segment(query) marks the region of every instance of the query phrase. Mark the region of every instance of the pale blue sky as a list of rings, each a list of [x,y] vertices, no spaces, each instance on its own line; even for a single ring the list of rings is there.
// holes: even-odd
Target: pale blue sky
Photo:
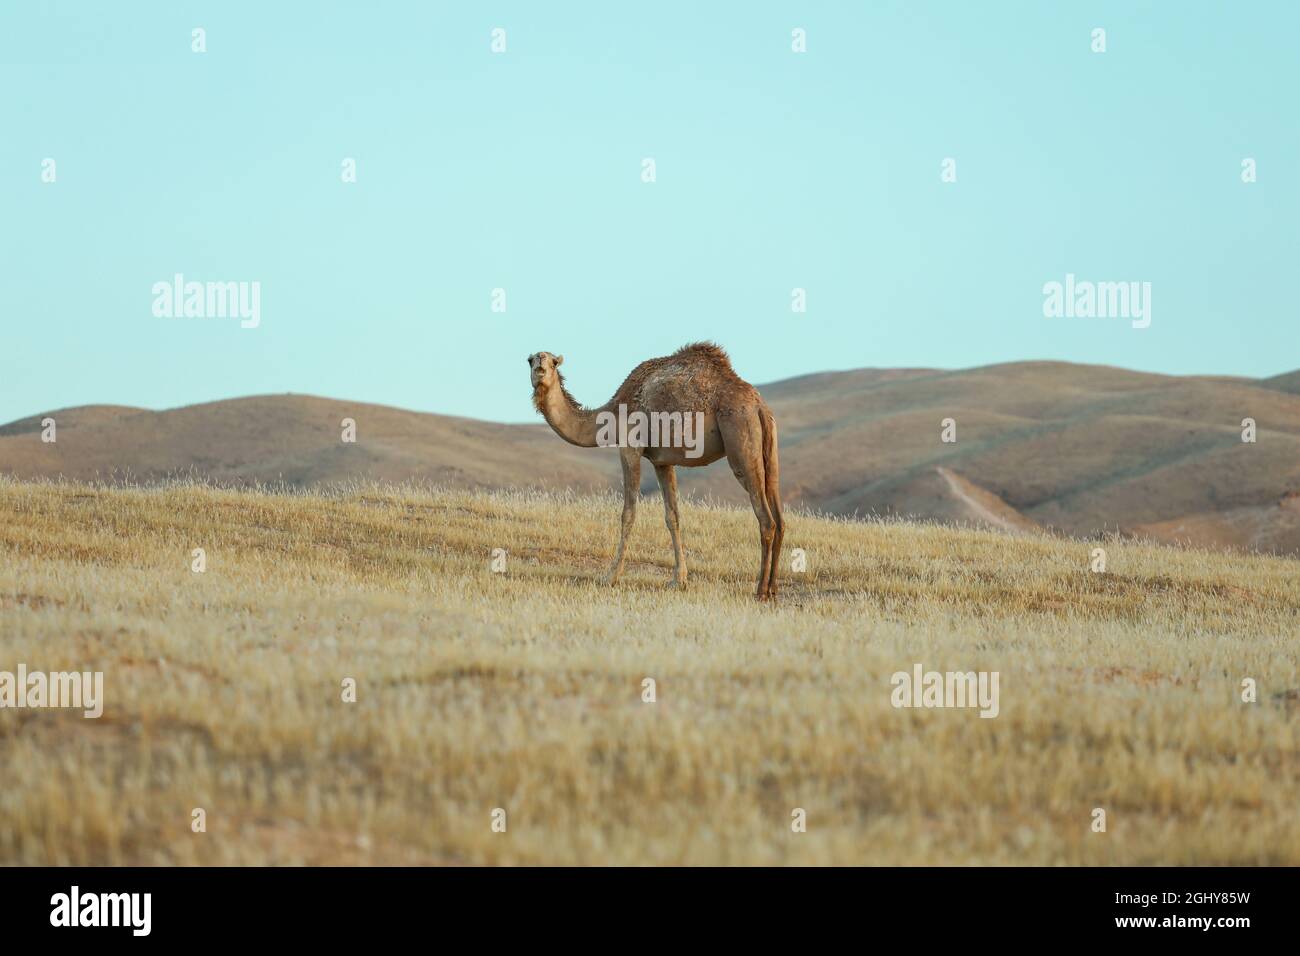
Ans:
[[[5,2],[0,9],[0,422],[69,404],[118,403],[160,408],[254,393],[301,392],[500,420],[532,419],[525,356],[535,350],[563,351],[571,388],[582,401],[602,403],[636,362],[704,337],[726,345],[741,373],[756,383],[824,369],[881,366],[959,367],[1046,357],[1176,373],[1271,375],[1300,366],[1296,279],[1300,249],[1299,4],[966,2],[684,3],[91,3],[75,3]],[[1151,281],[1153,324],[1042,317],[1042,285],[1070,272],[1083,279]],[[151,286],[180,272],[190,279],[261,282],[262,324],[153,317]],[[790,289],[807,288],[808,313],[790,313]],[[1259,182],[1240,182],[1241,158],[1257,159]],[[506,28],[508,53],[490,53],[490,30]],[[807,29],[808,53],[790,52],[791,28]],[[358,183],[340,182],[342,158],[357,158]],[[507,313],[489,311],[492,288],[507,289]],[[1107,53],[1090,52],[1092,28],[1107,29]],[[206,28],[208,53],[190,52],[194,26]],[[641,183],[641,158],[656,159],[658,182]],[[956,158],[958,182],[940,183],[943,158]],[[56,159],[57,183],[41,183],[41,161]]]

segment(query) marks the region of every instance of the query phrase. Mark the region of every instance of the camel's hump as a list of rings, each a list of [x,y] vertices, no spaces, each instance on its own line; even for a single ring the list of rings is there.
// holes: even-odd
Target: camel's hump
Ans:
[[[679,359],[699,358],[718,363],[731,369],[730,359],[725,349],[715,343],[706,341],[686,344],[680,348],[668,358]]]

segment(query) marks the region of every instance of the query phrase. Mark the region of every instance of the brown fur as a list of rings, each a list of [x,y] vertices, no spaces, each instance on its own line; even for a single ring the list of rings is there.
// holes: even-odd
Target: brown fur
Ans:
[[[685,589],[687,575],[677,502],[675,466],[700,467],[726,456],[735,476],[748,493],[759,524],[761,553],[756,595],[760,600],[775,597],[784,523],[780,501],[777,429],[772,413],[755,388],[736,374],[724,349],[714,343],[702,342],[684,346],[671,355],[644,361],[631,372],[608,403],[595,410],[580,405],[568,391],[558,367],[564,358],[544,351],[529,356],[534,406],[563,439],[579,446],[596,447],[597,415],[626,406],[628,411],[699,413],[704,415],[703,454],[697,458],[686,457],[683,450],[667,447],[619,448],[623,474],[624,505],[620,543],[607,580],[614,584],[622,573],[626,544],[633,525],[643,457],[654,465],[664,498],[666,523],[673,541],[675,561],[673,586]]]

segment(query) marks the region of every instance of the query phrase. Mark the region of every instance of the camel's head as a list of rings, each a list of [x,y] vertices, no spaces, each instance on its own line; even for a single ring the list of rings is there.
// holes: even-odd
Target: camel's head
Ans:
[[[549,388],[559,380],[558,367],[563,363],[563,356],[543,351],[532,354],[527,358],[530,366],[531,380],[534,389],[541,387]]]

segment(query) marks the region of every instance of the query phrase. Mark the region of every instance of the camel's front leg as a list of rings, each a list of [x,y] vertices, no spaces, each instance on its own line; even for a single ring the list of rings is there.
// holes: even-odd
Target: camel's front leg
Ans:
[[[611,585],[616,584],[623,571],[626,546],[634,525],[636,504],[639,493],[641,466],[641,448],[621,448],[620,453],[622,467],[624,500],[622,514],[620,538],[615,558],[605,581]]]
[[[677,486],[674,467],[670,465],[655,465],[656,474],[663,496],[665,512],[665,522],[671,537],[675,561],[672,587],[685,591],[687,584],[687,573],[678,507]]]

